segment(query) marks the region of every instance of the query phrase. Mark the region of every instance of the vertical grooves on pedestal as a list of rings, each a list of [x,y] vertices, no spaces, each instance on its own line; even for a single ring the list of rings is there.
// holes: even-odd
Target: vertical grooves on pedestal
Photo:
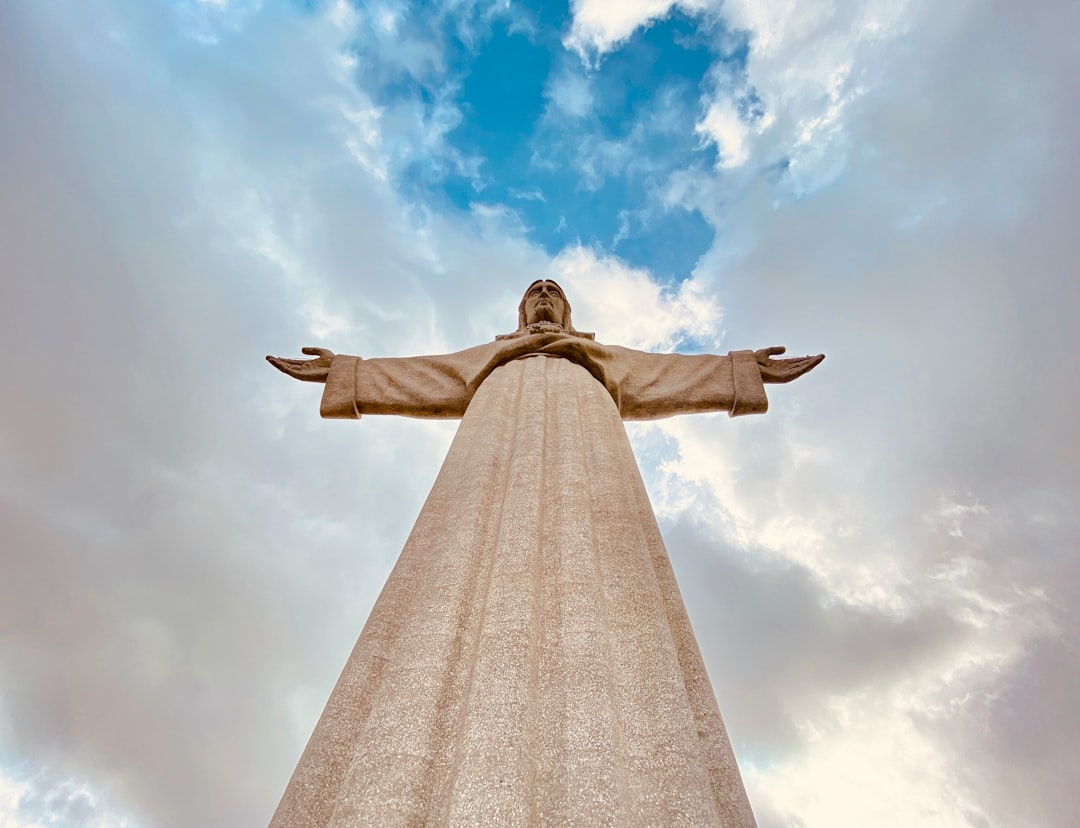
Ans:
[[[667,583],[657,579],[655,559],[666,559],[666,552],[647,500],[643,505],[644,487],[622,423],[613,407],[601,405],[599,400],[591,400],[588,422],[597,424],[601,437],[591,449],[593,499],[601,508],[594,521],[607,547],[601,549],[602,585],[611,619],[608,627],[614,654],[612,676],[616,683],[622,735],[626,741],[627,813],[630,824],[649,824],[659,818],[664,824],[717,824],[718,815],[710,788],[708,768],[703,760],[696,724],[690,710],[667,598]],[[641,814],[652,814],[642,822]]]
[[[575,389],[574,401],[576,406],[581,455],[584,467],[584,478],[587,482],[589,522],[593,529],[588,550],[582,550],[582,554],[588,554],[591,560],[603,627],[602,643],[604,659],[607,665],[606,700],[610,715],[610,728],[611,750],[608,759],[614,792],[618,798],[608,816],[609,820],[617,820],[619,815],[619,805],[628,802],[626,757],[627,753],[622,724],[622,712],[618,703],[616,691],[612,681],[616,668],[611,631],[612,620],[608,597],[604,588],[605,578],[604,567],[596,531],[598,524],[596,517],[596,490],[594,479],[595,468],[594,450],[585,428],[586,420],[582,405],[582,396],[579,389]]]
[[[540,440],[541,467],[539,471],[537,530],[533,539],[532,565],[529,571],[533,584],[529,634],[530,648],[526,713],[527,717],[522,748],[526,753],[529,777],[523,791],[526,802],[529,826],[537,824],[541,807],[538,781],[540,773],[539,756],[542,750],[542,739],[539,734],[544,729],[541,667],[546,617],[543,611],[544,593],[544,572],[546,564],[543,530],[548,516],[543,493],[546,489],[551,412],[551,377],[556,360],[541,357],[531,360],[542,371],[544,383],[543,400],[544,414]]]
[[[373,711],[355,744],[354,757],[330,824],[337,828],[388,821],[391,816],[407,825],[428,824],[438,797],[439,780],[447,780],[454,757],[448,751],[458,743],[476,659],[497,541],[504,499],[483,498],[493,492],[505,493],[513,455],[485,451],[493,438],[515,446],[512,432],[517,416],[506,416],[506,408],[521,410],[523,400],[519,384],[510,399],[495,400],[482,389],[474,399],[476,416],[463,423],[400,558],[360,639],[369,646],[392,653],[394,672],[368,684],[365,703]],[[420,719],[400,720],[400,732],[410,736],[416,752],[398,754],[371,727],[417,694],[432,700]],[[429,666],[421,685],[403,694],[388,682],[409,674],[411,653]],[[447,619],[445,640],[416,643],[417,631],[432,630],[429,606]],[[460,586],[452,577],[444,590],[439,587],[448,563],[462,569]],[[389,623],[382,635],[369,636],[372,619],[389,615]],[[488,485],[473,490],[470,474],[485,473]],[[482,500],[469,509],[470,493],[478,494]],[[370,652],[359,666],[370,666]]]
[[[611,688],[618,726],[619,756],[624,795],[621,800],[623,821],[630,825],[641,825],[642,814],[656,813],[656,780],[643,777],[638,752],[643,748],[651,753],[654,737],[651,719],[653,713],[641,698],[650,686],[650,677],[627,671],[627,666],[639,665],[641,658],[628,658],[628,653],[641,649],[640,630],[628,630],[628,618],[644,621],[660,596],[654,594],[655,584],[642,576],[639,558],[645,541],[626,507],[624,478],[627,473],[636,474],[636,465],[631,469],[626,468],[626,458],[618,449],[622,434],[616,439],[592,440],[587,449],[593,474],[590,478],[590,502],[594,505],[593,520],[597,528],[598,590],[605,607],[605,628],[610,664]],[[584,416],[605,438],[616,437],[609,432],[623,429],[614,409],[592,403]],[[620,478],[620,485],[612,486],[612,477]]]
[[[475,609],[475,617],[467,628],[472,634],[467,646],[471,648],[460,707],[453,719],[454,727],[447,733],[454,746],[450,756],[449,767],[444,770],[443,783],[431,800],[424,824],[445,824],[450,817],[456,784],[463,763],[466,759],[464,749],[468,746],[465,739],[473,697],[476,692],[475,678],[481,651],[493,574],[499,562],[499,543],[502,537],[503,521],[508,496],[512,489],[508,484],[514,469],[518,451],[521,447],[515,435],[494,435],[489,433],[479,435],[482,440],[509,439],[514,448],[505,459],[501,471],[500,484],[492,490],[503,493],[497,504],[497,513],[488,526],[489,536],[486,551],[487,565],[482,584],[477,583],[471,592],[469,604]],[[524,397],[522,390],[525,381],[517,383],[517,394],[514,402],[515,416],[509,421],[510,431],[520,426]],[[485,409],[495,403],[495,398],[485,395],[482,399]],[[503,430],[508,430],[504,421]]]

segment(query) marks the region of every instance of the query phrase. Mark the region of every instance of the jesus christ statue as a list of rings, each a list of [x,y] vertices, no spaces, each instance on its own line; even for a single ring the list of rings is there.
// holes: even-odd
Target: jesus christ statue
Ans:
[[[520,303],[517,330],[482,345],[448,355],[365,359],[304,347],[307,359],[266,358],[295,379],[324,383],[321,416],[357,419],[368,413],[463,420],[426,503],[338,681],[271,821],[272,828],[343,828],[347,826],[754,826],[754,819],[732,751],[622,420],[647,420],[694,412],[764,413],[768,404],[763,384],[789,382],[814,368],[824,356],[782,359],[783,347],[716,355],[655,354],[604,344],[573,328],[567,296],[555,282],[541,279],[529,287]]]

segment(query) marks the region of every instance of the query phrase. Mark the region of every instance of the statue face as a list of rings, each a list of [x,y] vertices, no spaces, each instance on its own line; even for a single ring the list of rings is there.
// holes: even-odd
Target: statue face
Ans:
[[[532,324],[543,321],[561,324],[564,317],[566,306],[562,292],[557,285],[551,282],[543,281],[533,286],[528,292],[525,299],[525,308],[526,324]]]

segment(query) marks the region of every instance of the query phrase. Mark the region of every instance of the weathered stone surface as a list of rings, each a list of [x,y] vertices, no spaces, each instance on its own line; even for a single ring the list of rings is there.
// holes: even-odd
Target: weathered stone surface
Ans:
[[[521,301],[518,330],[491,343],[447,356],[363,360],[306,348],[311,360],[268,359],[295,378],[324,382],[323,416],[356,418],[369,412],[464,418],[443,468],[335,688],[270,825],[274,828],[419,825],[753,826],[754,820],[691,628],[621,421],[708,410],[755,414],[768,406],[762,382],[786,382],[813,368],[822,358],[773,359],[783,348],[716,356],[656,355],[601,344],[572,328],[569,305],[553,282],[537,282]]]
[[[538,356],[510,362],[493,371],[474,397],[427,502],[351,656],[272,823],[276,826],[566,824],[585,825],[753,825],[734,759],[620,417],[609,394],[585,369],[564,359]]]

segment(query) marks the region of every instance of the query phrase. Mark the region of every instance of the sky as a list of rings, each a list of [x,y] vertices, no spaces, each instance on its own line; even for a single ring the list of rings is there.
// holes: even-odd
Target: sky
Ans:
[[[440,466],[456,424],[391,417],[320,421],[317,386],[289,381],[262,360],[313,345],[368,357],[454,352],[513,329],[522,290],[540,275],[558,279],[573,304],[575,326],[608,343],[691,354],[785,345],[792,354],[827,353],[824,364],[792,386],[772,386],[767,416],[696,415],[627,425],[761,827],[1065,828],[1080,823],[1080,516],[1080,378],[1073,349],[1080,320],[1078,101],[1080,5],[1066,0],[679,0],[353,2],[349,0],[11,0],[0,5],[0,344],[7,361],[0,430],[0,828],[230,828],[265,825]]]

